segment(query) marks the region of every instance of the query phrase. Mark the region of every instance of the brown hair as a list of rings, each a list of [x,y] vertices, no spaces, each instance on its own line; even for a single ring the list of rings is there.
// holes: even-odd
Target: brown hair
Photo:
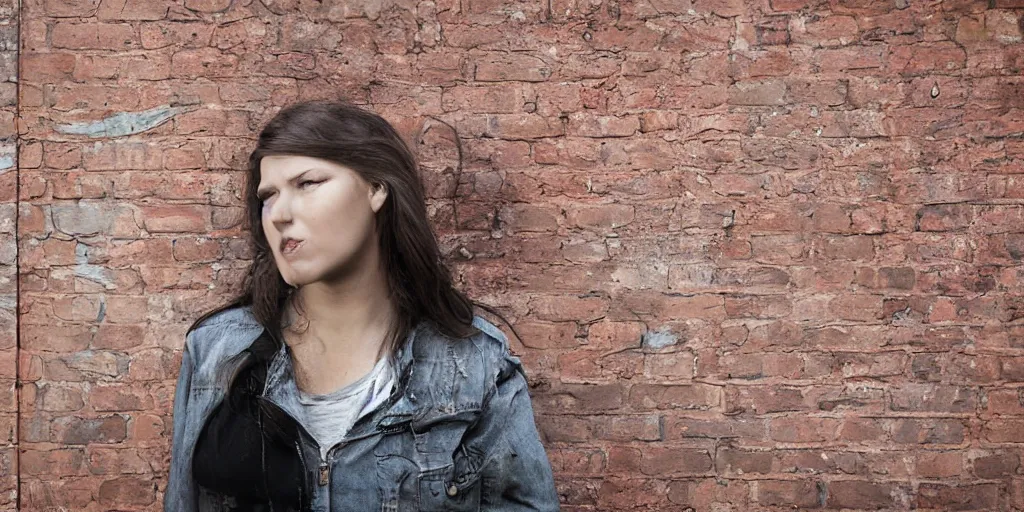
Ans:
[[[474,305],[495,314],[508,324],[502,315],[485,304],[473,301],[454,287],[449,270],[445,265],[427,215],[424,189],[414,155],[396,130],[383,117],[344,101],[313,100],[293,104],[281,110],[264,127],[249,158],[245,198],[246,225],[253,256],[239,295],[226,304],[204,314],[189,327],[189,332],[207,318],[223,310],[242,305],[250,306],[256,319],[281,343],[282,315],[295,290],[282,278],[262,228],[261,202],[257,195],[262,157],[273,155],[299,155],[323,159],[349,167],[371,184],[386,186],[388,193],[385,203],[376,214],[381,255],[397,317],[382,348],[394,354],[411,329],[424,319],[430,320],[442,334],[455,338],[469,336],[478,331],[472,325]]]

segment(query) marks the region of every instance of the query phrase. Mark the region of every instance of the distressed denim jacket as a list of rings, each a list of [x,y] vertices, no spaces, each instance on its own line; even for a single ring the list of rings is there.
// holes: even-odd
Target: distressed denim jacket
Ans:
[[[534,422],[532,406],[520,360],[510,354],[505,334],[477,315],[472,324],[482,332],[463,340],[452,340],[423,323],[411,331],[396,360],[398,397],[360,419],[340,443],[330,448],[324,461],[315,442],[305,438],[299,444],[313,488],[312,510],[328,512],[351,511],[487,511],[560,510],[551,468]],[[187,335],[173,405],[173,434],[169,480],[164,499],[164,512],[222,512],[232,508],[196,484],[192,475],[192,456],[199,433],[213,410],[225,398],[229,384],[250,355],[246,350],[264,331],[247,307],[234,307],[210,317]],[[298,391],[291,376],[290,357],[282,364],[272,364],[266,380],[279,379],[266,398],[296,419],[299,415]]]

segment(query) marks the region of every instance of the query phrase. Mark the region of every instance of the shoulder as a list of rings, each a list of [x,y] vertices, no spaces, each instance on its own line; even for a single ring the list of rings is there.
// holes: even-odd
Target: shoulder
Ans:
[[[473,343],[477,349],[484,353],[494,357],[503,357],[510,354],[509,341],[505,333],[492,323],[479,315],[475,315],[472,324],[480,332],[466,340]]]
[[[462,338],[452,338],[441,333],[434,327],[419,329],[413,341],[412,369],[409,373],[409,388],[413,395],[429,397],[432,403],[420,404],[433,411],[456,411],[480,408],[494,392],[500,382],[508,378],[519,368],[518,359],[510,354],[508,339],[502,331],[483,317],[475,316],[472,322],[477,332]]]
[[[220,364],[244,351],[263,333],[264,328],[253,315],[249,306],[233,306],[212,314],[186,333],[185,347],[193,361],[193,365],[202,373],[204,369],[208,372],[213,372]]]
[[[505,333],[492,323],[477,314],[473,320],[473,326],[480,330],[480,334],[471,338],[479,351],[485,355],[484,359],[488,364],[488,374],[492,374],[497,381],[503,380],[509,377],[511,373],[521,369],[520,359],[511,353],[509,341]]]
[[[496,376],[507,371],[510,363],[518,363],[518,359],[511,354],[509,340],[505,332],[488,320],[481,316],[475,315],[471,324],[478,330],[475,334],[459,340],[453,340],[452,346],[455,353],[475,356],[481,366],[481,374]]]
[[[507,336],[497,327],[493,323],[476,314],[471,322],[476,331],[471,335],[461,338],[454,338],[444,334],[431,322],[425,321],[416,328],[416,332],[412,339],[414,356],[417,360],[426,359],[440,360],[453,356],[457,356],[463,359],[467,357],[480,360],[481,364],[497,361],[509,354],[509,344]]]

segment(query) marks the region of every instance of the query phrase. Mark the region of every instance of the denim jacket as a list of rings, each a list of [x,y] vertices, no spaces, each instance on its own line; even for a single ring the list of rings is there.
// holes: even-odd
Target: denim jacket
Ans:
[[[506,336],[487,320],[475,315],[473,325],[482,332],[462,340],[452,340],[423,322],[412,331],[398,354],[396,392],[401,395],[359,420],[339,444],[330,448],[324,461],[315,443],[306,438],[299,444],[313,485],[313,511],[477,511],[560,510],[551,468],[534,422],[532,406],[520,360],[510,354]],[[164,512],[222,512],[232,508],[194,483],[191,458],[200,432],[214,408],[223,400],[234,376],[250,356],[246,349],[265,331],[246,307],[235,307],[213,315],[187,334],[174,400],[171,466],[164,501]],[[280,379],[266,399],[297,419],[300,408],[289,357],[283,364],[272,364],[266,380]]]

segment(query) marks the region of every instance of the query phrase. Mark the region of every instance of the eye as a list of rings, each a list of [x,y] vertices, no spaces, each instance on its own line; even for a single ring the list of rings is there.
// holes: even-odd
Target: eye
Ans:
[[[317,184],[321,183],[326,180],[303,180],[297,185],[301,188],[304,187],[309,184]]]

